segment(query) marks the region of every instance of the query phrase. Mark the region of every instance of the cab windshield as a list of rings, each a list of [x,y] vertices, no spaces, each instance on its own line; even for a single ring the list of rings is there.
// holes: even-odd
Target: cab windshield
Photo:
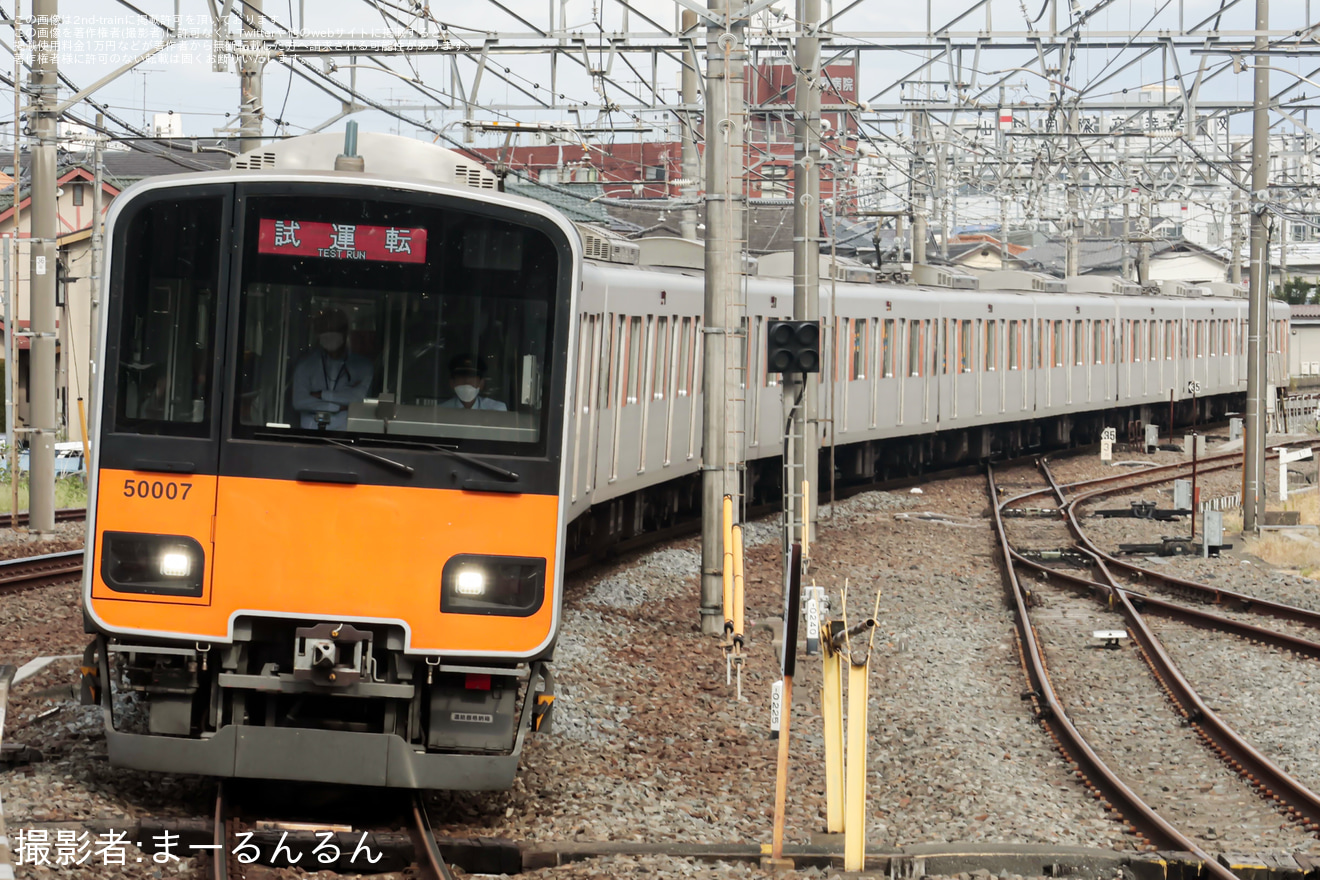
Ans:
[[[548,375],[546,368],[559,257],[546,234],[499,218],[428,205],[352,199],[263,197],[249,199],[245,214],[234,432],[240,438],[314,434],[406,445],[427,442],[509,454],[533,454],[544,447]]]

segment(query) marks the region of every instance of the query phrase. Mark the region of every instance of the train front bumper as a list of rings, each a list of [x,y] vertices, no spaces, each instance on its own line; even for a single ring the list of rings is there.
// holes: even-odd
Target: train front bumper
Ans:
[[[530,665],[526,696],[518,713],[512,749],[498,753],[473,753],[420,750],[396,734],[290,727],[227,724],[201,738],[120,731],[115,728],[111,688],[99,688],[110,762],[115,766],[158,772],[431,790],[505,790],[513,785],[525,739],[534,722],[541,731],[549,728],[547,711],[553,700],[553,675],[541,663]],[[109,667],[102,650],[99,665],[101,682],[109,682]],[[537,694],[538,685],[543,685],[545,693]]]

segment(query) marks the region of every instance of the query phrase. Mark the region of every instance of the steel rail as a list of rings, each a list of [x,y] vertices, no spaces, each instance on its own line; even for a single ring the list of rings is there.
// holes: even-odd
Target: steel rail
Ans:
[[[1127,594],[1138,611],[1149,611],[1162,617],[1207,630],[1226,633],[1315,659],[1320,660],[1320,643],[1306,639],[1171,602],[1135,590],[1119,587]],[[1064,570],[1053,568],[1024,556],[1016,550],[1011,550],[1015,564],[1033,569],[1046,579],[1053,578],[1112,605],[1115,588]]]
[[[1130,487],[1135,488],[1155,483],[1168,481],[1166,476],[1155,480],[1144,480],[1148,475],[1192,468],[1194,463],[1190,461],[1184,461],[1150,467],[1139,471],[1122,473],[1068,483],[1061,484],[1064,489],[1076,489],[1088,486],[1097,486],[1130,479],[1139,481]],[[1196,464],[1199,469],[1208,466],[1207,472],[1225,469],[1224,462],[1234,463],[1242,457],[1242,452],[1227,452],[1200,458]],[[1054,486],[1033,490],[1007,499],[1002,503],[1006,506],[1022,500],[1056,491]],[[1304,440],[1281,442],[1277,446],[1288,447],[1308,445],[1315,449],[1314,441]],[[1120,491],[1125,487],[1120,486],[1113,489],[1113,493]],[[1038,461],[1043,463],[1046,459],[1038,456]],[[1270,457],[1278,457],[1272,453]]]
[[[1108,484],[1124,480],[1137,480],[1151,474],[1192,468],[1192,462],[1188,461],[1153,466],[1137,472],[1126,472],[1065,484],[1066,488]],[[1231,452],[1199,459],[1198,466],[1202,467],[1208,464],[1213,466],[1222,461],[1234,463],[1243,455],[1239,452]],[[1050,493],[1054,487],[1045,487],[1010,497],[1002,502],[1003,507],[1029,498]],[[1166,481],[1167,477],[1147,482],[1151,483]],[[1045,460],[1039,456],[1035,459],[1039,463]]]
[[[1030,617],[1025,593],[1018,579],[1001,512],[992,466],[987,466],[986,472],[995,532],[1003,555],[1008,583],[1011,589],[1023,663],[1032,690],[1029,695],[1037,709],[1038,719],[1047,726],[1060,749],[1079,769],[1079,773],[1104,801],[1131,823],[1135,831],[1157,849],[1189,852],[1201,861],[1207,874],[1220,880],[1231,880],[1236,876],[1179,831],[1147,804],[1120,779],[1094,751],[1072,723],[1051,684]]]
[[[1054,479],[1047,463],[1042,461],[1040,466],[1053,491],[1059,499],[1066,523],[1080,545],[1110,565],[1164,586],[1180,595],[1218,605],[1235,602],[1241,611],[1266,615],[1300,624],[1310,628],[1320,629],[1320,612],[1257,597],[1159,572],[1116,557],[1100,549],[1085,533],[1077,519],[1076,509],[1078,505],[1089,500],[1117,493],[1136,486],[1100,489],[1077,496],[1070,501],[1066,501],[1062,490]],[[1225,465],[1214,465],[1211,469],[1222,469]]]
[[[241,868],[228,850],[229,810],[225,782],[222,780],[217,782],[216,795],[213,817],[214,823],[209,864],[209,880],[238,880],[242,877]],[[231,864],[237,867],[236,871],[230,871]]]
[[[1097,560],[1101,571],[1114,587],[1115,594],[1134,637],[1140,644],[1144,658],[1174,705],[1200,737],[1269,801],[1274,805],[1286,807],[1285,814],[1290,821],[1302,821],[1306,831],[1320,830],[1320,797],[1258,751],[1206,704],[1178,668],[1136,607],[1132,597],[1115,582],[1102,561]]]
[[[422,792],[415,792],[411,807],[411,821],[409,827],[409,833],[414,846],[415,859],[420,869],[423,880],[453,880],[453,876],[445,863],[438,843],[429,823]]]
[[[86,517],[86,507],[80,508],[62,508],[55,511],[56,522],[83,521]],[[12,514],[0,514],[0,528],[10,528],[27,525],[29,516],[28,511],[20,511],[16,517]]]
[[[81,575],[83,568],[84,550],[76,550],[64,552],[0,561],[0,592],[10,592],[65,583]]]

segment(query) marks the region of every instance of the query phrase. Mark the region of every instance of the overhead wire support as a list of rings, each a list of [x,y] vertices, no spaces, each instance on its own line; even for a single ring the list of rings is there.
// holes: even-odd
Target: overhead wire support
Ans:
[[[56,266],[59,258],[56,238],[58,234],[56,168],[57,155],[58,53],[58,0],[34,0],[34,62],[31,67],[30,88],[33,109],[32,142],[30,153],[32,211],[29,240],[30,390],[29,477],[29,532],[35,536],[47,536],[54,533],[54,445],[57,426],[56,355],[57,341]],[[19,168],[15,167],[16,187]]]
[[[1264,513],[1266,370],[1265,366],[1268,335],[1269,238],[1267,224],[1269,169],[1269,69],[1265,55],[1255,59],[1250,208],[1249,281],[1247,358],[1247,401],[1244,443],[1243,503],[1243,532],[1258,532]],[[1269,18],[1268,0],[1256,0],[1256,49],[1266,49]]]

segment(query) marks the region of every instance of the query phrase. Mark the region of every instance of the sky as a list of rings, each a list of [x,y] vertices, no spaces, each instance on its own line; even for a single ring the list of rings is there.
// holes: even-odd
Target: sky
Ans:
[[[178,43],[98,91],[95,97],[132,125],[141,125],[157,113],[180,113],[184,134],[211,138],[236,122],[239,84],[231,60],[225,72],[212,71],[210,38]],[[627,70],[624,57],[599,51],[600,36],[624,28],[624,7],[614,0],[432,0],[432,33],[445,23],[454,42],[479,45],[483,33],[529,34],[529,24],[546,28],[550,12],[586,37],[585,58],[609,66],[620,87],[639,89],[648,75]],[[956,26],[972,32],[990,25],[1002,32],[1047,27],[1053,12],[1061,27],[1073,20],[1072,5],[1087,15],[1086,32],[1092,36],[1142,27],[1178,29],[1214,15],[1222,0],[1045,0],[991,0]],[[339,59],[335,76],[346,82],[351,76],[366,96],[432,128],[432,132],[375,110],[355,115],[363,128],[432,138],[437,130],[459,137],[461,113],[439,107],[437,99],[456,90],[449,58],[387,59],[400,76],[365,69],[370,61]],[[60,0],[61,70],[80,86],[86,86],[159,42],[160,30],[116,0]],[[342,39],[345,31],[386,39],[401,29],[368,0],[264,0],[264,12],[280,25]],[[955,18],[970,5],[966,0],[932,0],[898,3],[864,0],[834,20],[834,30],[863,42],[896,42],[884,32],[905,32],[913,44],[931,21],[937,26]],[[285,120],[284,134],[299,134],[339,114],[339,103],[272,59],[263,76],[268,135],[275,134],[275,119]],[[600,116],[601,102],[632,103],[608,83],[599,91],[577,63],[560,62],[554,91],[584,106],[576,118],[562,111],[481,112],[477,118],[528,121],[577,121],[625,127],[634,121],[623,111]],[[511,85],[487,71],[478,101],[530,103],[518,89],[543,97],[550,93],[551,72],[544,56],[495,57]],[[865,51],[859,78],[863,98],[881,90],[922,62],[924,52],[911,46],[899,51]],[[209,34],[208,0],[135,0],[139,10],[165,19],[178,13],[183,30]],[[1124,55],[1116,49],[1078,51],[1069,82],[1074,86],[1107,75]],[[1274,3],[1272,27],[1301,32],[1313,22],[1310,0]],[[980,81],[992,81],[1000,71],[1033,65],[1032,53],[987,50],[980,60]],[[1153,55],[1141,67],[1106,84],[1098,91],[1109,94],[1160,80],[1169,73]],[[1228,73],[1206,86],[1204,97],[1250,100],[1251,75]],[[1045,77],[1023,70],[1011,80],[1010,97],[1044,99],[1050,92]],[[634,0],[634,9],[666,25],[675,23],[680,6],[675,0]],[[1242,0],[1222,15],[1221,30],[1251,29],[1253,0]],[[794,10],[793,0],[779,0],[758,23],[786,28]],[[656,80],[664,96],[676,101],[677,66],[670,64]],[[1271,66],[1310,74],[1303,61],[1278,58]],[[407,10],[414,0],[376,0],[381,7]],[[629,23],[633,32],[656,30],[635,13]],[[1181,54],[1183,73],[1192,73],[1202,58]],[[1276,90],[1297,78],[1278,71],[1272,75]],[[12,113],[0,112],[0,132],[12,132]],[[420,78],[433,97],[417,92],[406,79]],[[849,3],[822,2],[827,15]],[[10,53],[0,52],[0,68],[11,69]],[[465,58],[457,63],[469,76],[476,65]],[[32,0],[19,0],[24,16],[31,16]],[[2,0],[0,5],[12,16],[16,0]],[[933,77],[949,79],[948,67],[938,67]],[[414,20],[408,12],[393,12],[402,19]],[[0,34],[7,47],[13,32]],[[661,118],[643,115],[643,123]]]

